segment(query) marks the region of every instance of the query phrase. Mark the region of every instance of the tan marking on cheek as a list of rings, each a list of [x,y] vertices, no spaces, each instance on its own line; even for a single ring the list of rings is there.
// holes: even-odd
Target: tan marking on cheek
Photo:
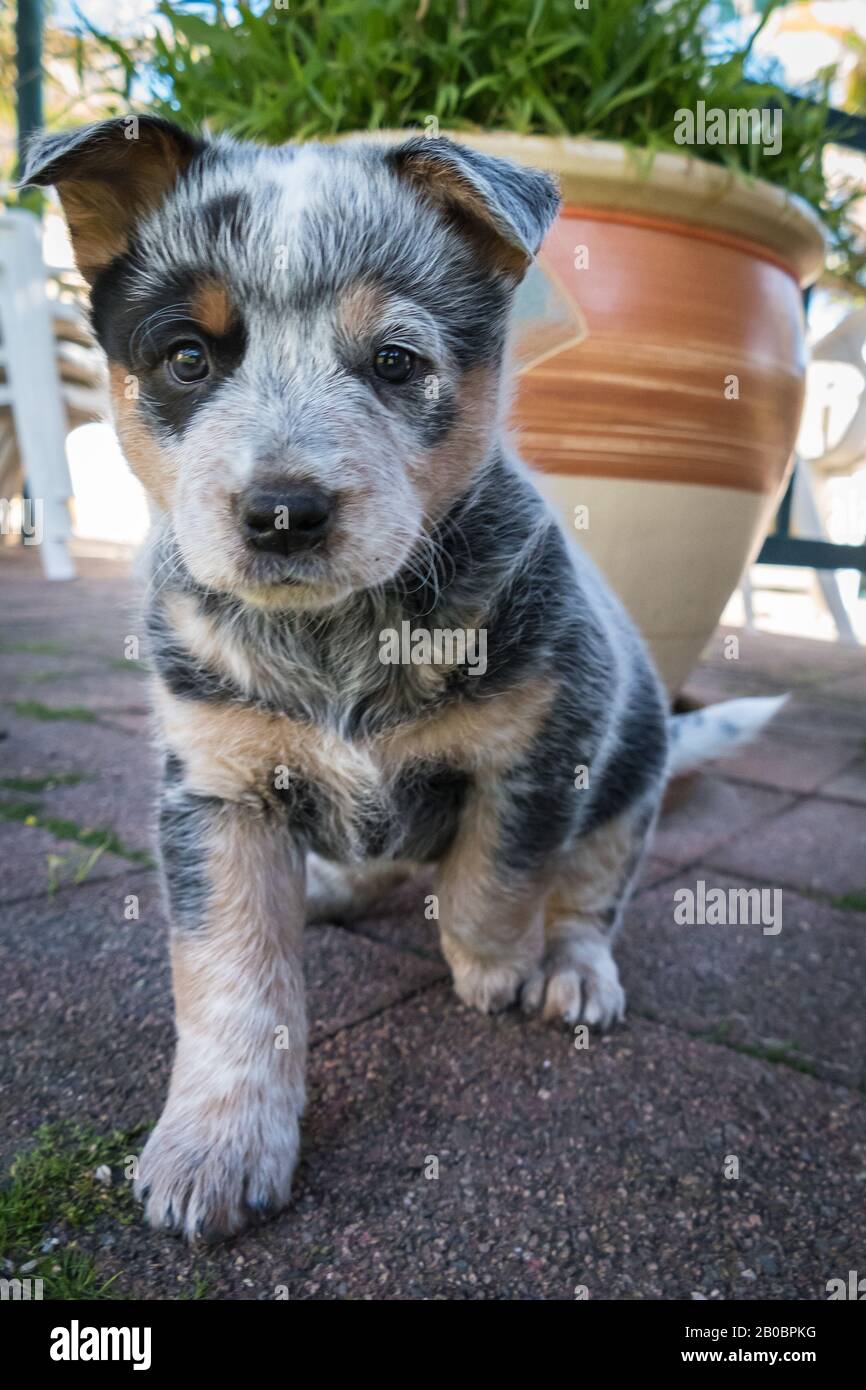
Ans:
[[[130,392],[136,383],[136,378],[121,364],[109,363],[109,386],[116,430],[125,456],[133,471],[154,501],[165,510],[170,507],[177,481],[175,471],[165,458],[163,451],[142,417],[139,402]]]
[[[441,445],[430,451],[415,484],[429,516],[438,517],[447,509],[448,505],[464,492],[476,468],[487,454],[495,431],[499,423],[499,371],[486,366],[478,366],[465,373],[458,384],[458,420]]]
[[[191,317],[208,333],[216,337],[221,337],[227,333],[235,320],[235,311],[227,289],[221,282],[209,277],[198,284],[191,297],[190,304]]]

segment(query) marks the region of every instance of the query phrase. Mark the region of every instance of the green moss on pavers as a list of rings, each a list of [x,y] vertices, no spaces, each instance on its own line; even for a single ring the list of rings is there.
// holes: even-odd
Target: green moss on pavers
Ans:
[[[140,660],[121,658],[113,658],[108,663],[112,669],[119,671],[123,671],[139,675],[146,675],[150,674],[150,670],[146,664]]]
[[[17,673],[17,680],[23,684],[44,684],[48,682],[74,679],[88,673],[79,671],[55,670],[46,670],[29,673]]]
[[[0,1262],[0,1277],[43,1280],[42,1301],[120,1301],[136,1297],[136,1291],[123,1288],[121,1273],[107,1277],[99,1270],[99,1258],[88,1251],[89,1238],[107,1229],[137,1225],[141,1215],[132,1195],[131,1160],[137,1154],[147,1125],[103,1135],[79,1125],[57,1123],[43,1126],[34,1134],[32,1146],[15,1157],[5,1178],[0,1180]],[[182,1301],[207,1299],[211,1281],[196,1271],[187,1287],[179,1287],[172,1297]]]
[[[37,777],[20,777],[14,776],[0,777],[0,788],[10,791],[37,794],[54,789],[59,786],[75,786],[82,782],[92,780],[84,773],[55,773]]]
[[[97,716],[94,711],[84,706],[55,707],[45,705],[35,700],[11,701],[11,707],[15,713],[22,717],[31,718],[46,722],[65,721],[93,723],[97,722]]]
[[[838,909],[866,912],[866,889],[864,889],[843,895],[832,900],[832,905]]]
[[[793,1042],[779,1042],[762,1045],[737,1040],[731,1036],[733,1024],[729,1019],[722,1019],[709,1031],[692,1028],[684,1028],[680,1030],[698,1040],[725,1047],[735,1052],[774,1064],[786,1066],[801,1073],[822,1079],[822,1073],[803,1055],[800,1046]],[[663,1017],[646,1008],[634,1012],[635,1016],[648,1021],[670,1026]]]
[[[101,827],[81,827],[74,821],[44,813],[37,802],[11,802],[0,799],[0,820],[16,822],[35,828],[45,830],[62,840],[70,840],[93,849],[111,853],[143,866],[153,867],[154,860],[147,851],[127,848],[112,829]]]
[[[23,823],[36,825],[36,817],[41,808],[39,802],[11,802],[0,798],[0,819],[8,821],[19,821]]]
[[[0,642],[0,654],[26,654],[60,656],[74,654],[72,649],[62,644],[50,641],[40,642]]]
[[[174,1297],[180,1301],[197,1300],[206,1299],[211,1285],[211,1281],[203,1277],[197,1277],[189,1289],[178,1292]]]
[[[137,1218],[126,1169],[136,1149],[135,1137],[140,1131],[102,1136],[78,1126],[53,1124],[41,1127],[35,1134],[33,1147],[16,1157],[0,1193],[0,1252],[14,1267],[5,1276],[43,1280],[43,1298],[47,1301],[78,1299],[93,1300],[124,1297],[114,1286],[116,1275],[107,1280],[100,1275],[91,1257],[78,1248],[78,1237],[93,1231],[108,1217],[112,1225],[128,1225]],[[96,1176],[97,1170],[109,1170],[110,1182]],[[42,1248],[51,1240],[58,1240],[58,1247],[47,1250]]]
[[[821,1071],[799,1054],[799,1050],[796,1046],[782,1043],[764,1046],[738,1042],[728,1042],[727,1046],[744,1055],[775,1064],[782,1064],[800,1073],[821,1079]]]
[[[781,1041],[764,1044],[754,1044],[734,1039],[730,1035],[732,1024],[725,1018],[710,1032],[706,1034],[689,1030],[691,1036],[700,1037],[712,1043],[725,1046],[741,1054],[772,1063],[785,1065],[804,1074],[820,1077],[820,1072],[802,1054],[802,1050],[797,1043]]]

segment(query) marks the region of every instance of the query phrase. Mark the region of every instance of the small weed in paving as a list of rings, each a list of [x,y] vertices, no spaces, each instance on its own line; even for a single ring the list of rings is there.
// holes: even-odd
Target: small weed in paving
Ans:
[[[81,852],[68,855],[47,854],[48,894],[52,897],[66,882],[76,886],[84,882],[105,851],[105,846],[99,846],[87,853]]]
[[[87,723],[97,723],[97,716],[94,711],[84,706],[55,707],[46,705],[34,700],[13,701],[10,706],[16,714],[23,717],[36,719],[45,722],[65,721]]]
[[[73,883],[83,882],[102,854],[108,852],[143,867],[153,867],[154,861],[148,851],[126,847],[112,829],[104,827],[82,827],[73,820],[54,816],[43,811],[40,803],[33,801],[11,801],[0,798],[0,821],[17,822],[31,828],[47,831],[58,839],[70,841],[93,852],[85,858],[54,855],[48,855],[49,891],[55,891],[66,876],[65,871],[69,869]]]
[[[84,773],[58,773],[35,777],[14,776],[0,777],[0,789],[28,794],[37,794],[55,789],[60,786],[74,786],[91,779]]]
[[[51,641],[35,642],[0,642],[0,654],[24,654],[58,656],[65,656],[70,654],[71,649],[61,644]]]
[[[109,664],[112,669],[138,675],[147,675],[150,673],[147,665],[140,660],[123,658],[116,658],[109,661]]]
[[[45,670],[35,672],[19,674],[17,678],[22,684],[43,684],[55,681],[74,679],[88,673],[78,671],[56,670]]]
[[[833,899],[833,906],[845,910],[850,910],[866,912],[866,889],[854,891]]]
[[[735,1038],[732,1034],[732,1024],[730,1019],[720,1019],[715,1028],[706,1035],[707,1041],[728,1047],[741,1054],[776,1064],[781,1064],[807,1075],[818,1075],[812,1063],[805,1057],[799,1044],[793,1041],[781,1040],[768,1040],[762,1043],[753,1043]],[[699,1032],[694,1036],[702,1036]]]
[[[127,848],[112,829],[100,827],[82,827],[72,820],[43,813],[37,803],[9,802],[0,800],[0,819],[20,822],[33,827],[47,830],[59,839],[72,840],[92,848],[100,848],[136,863],[152,866],[152,858],[146,851]]]

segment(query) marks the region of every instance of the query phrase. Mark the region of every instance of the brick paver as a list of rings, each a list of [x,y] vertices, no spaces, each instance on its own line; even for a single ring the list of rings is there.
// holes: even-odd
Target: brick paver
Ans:
[[[741,633],[738,660],[726,660],[721,632],[688,688],[706,700],[787,689],[793,697],[774,728],[752,750],[697,777],[689,798],[664,818],[625,925],[619,956],[632,1011],[625,1028],[588,1042],[512,1013],[489,1020],[471,1013],[454,1000],[424,906],[425,883],[405,886],[370,921],[310,928],[305,947],[312,1031],[310,1099],[295,1197],[286,1214],[229,1244],[192,1252],[178,1241],[108,1219],[72,1234],[57,1215],[45,1234],[86,1254],[119,1297],[174,1298],[197,1286],[209,1298],[271,1299],[280,1285],[296,1298],[571,1298],[580,1284],[595,1298],[823,1298],[827,1279],[863,1266],[862,1195],[866,1172],[866,1112],[863,1107],[866,866],[865,657],[849,648]],[[91,562],[73,585],[45,584],[31,555],[0,553],[0,759],[3,859],[0,976],[3,980],[0,1145],[4,1171],[45,1122],[70,1121],[102,1134],[119,1128],[138,1148],[164,1097],[173,1039],[164,914],[156,876],[140,856],[149,849],[155,769],[147,741],[146,678],[122,666],[125,638],[140,633],[134,588],[119,563]],[[783,929],[775,936],[756,926],[684,926],[673,920],[673,893],[698,883],[783,890]],[[96,827],[116,837],[79,884],[71,881]],[[79,718],[47,718],[46,710],[79,709]],[[124,915],[133,894],[139,916]]]

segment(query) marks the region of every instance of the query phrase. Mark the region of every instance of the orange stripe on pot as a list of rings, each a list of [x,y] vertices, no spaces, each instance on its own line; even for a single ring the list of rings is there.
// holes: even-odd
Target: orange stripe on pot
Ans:
[[[646,228],[692,239],[701,240],[730,248],[773,265],[792,277],[799,287],[798,277],[792,266],[761,244],[722,230],[694,223],[621,210],[566,204],[560,209],[560,216],[569,219],[579,219]]]
[[[544,472],[562,475],[641,479],[695,486],[720,487],[771,495],[778,491],[798,432],[805,367],[804,326],[800,290],[790,273],[736,238],[684,236],[655,219],[617,215],[598,217],[591,213],[559,218],[542,248],[541,267],[552,270],[556,287],[578,307],[585,334],[521,371],[512,419],[526,460]]]

